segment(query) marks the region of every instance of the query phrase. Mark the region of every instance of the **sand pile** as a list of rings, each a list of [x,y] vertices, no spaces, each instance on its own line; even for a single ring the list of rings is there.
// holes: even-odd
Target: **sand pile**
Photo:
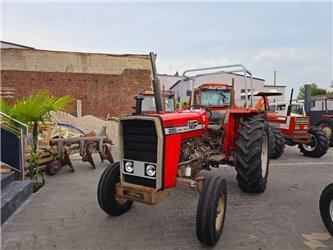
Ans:
[[[118,144],[118,123],[114,121],[106,121],[98,118],[92,115],[87,115],[80,118],[75,117],[70,114],[62,112],[51,112],[52,122],[70,124],[82,130],[86,133],[88,133],[92,131],[96,132],[98,134],[104,128],[102,127],[106,127],[106,132],[109,137],[113,142],[114,144]]]

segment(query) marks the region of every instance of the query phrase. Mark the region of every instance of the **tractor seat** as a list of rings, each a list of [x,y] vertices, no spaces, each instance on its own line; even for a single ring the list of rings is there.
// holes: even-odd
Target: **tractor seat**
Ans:
[[[208,129],[216,131],[220,130],[223,124],[225,117],[225,112],[219,111],[211,111],[212,113],[211,118],[210,116],[209,122]]]
[[[221,125],[211,124],[209,124],[208,127],[209,130],[217,131],[221,129]]]
[[[216,125],[222,126],[220,125],[223,124],[225,117],[225,111],[211,111],[212,114],[209,120],[209,124]]]

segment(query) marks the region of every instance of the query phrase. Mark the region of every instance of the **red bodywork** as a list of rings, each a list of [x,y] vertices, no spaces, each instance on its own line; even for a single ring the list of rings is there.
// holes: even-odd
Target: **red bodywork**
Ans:
[[[206,113],[203,109],[198,109],[194,110],[184,110],[173,113],[155,114],[161,118],[164,129],[165,136],[164,143],[164,188],[169,188],[175,186],[182,142],[187,139],[199,137],[203,135],[207,132],[209,125],[208,117]],[[230,155],[235,146],[236,136],[237,131],[240,125],[240,118],[245,116],[252,115],[257,113],[256,109],[252,108],[239,109],[234,108],[226,110],[226,117],[223,125],[226,130],[226,136],[224,141],[225,159],[227,159]],[[193,126],[190,130],[190,122]]]
[[[280,132],[281,131],[285,138],[295,143],[307,143],[310,139],[309,135],[308,130],[310,127],[310,121],[309,117],[284,116],[279,116],[275,113],[273,113],[269,112],[268,114],[267,112],[267,117],[269,124],[275,127],[279,128]]]
[[[199,109],[194,111],[186,110],[180,112],[160,114],[156,114],[161,118],[165,134],[164,147],[164,188],[168,188],[172,187],[176,185],[176,181],[179,159],[180,154],[181,150],[181,144],[183,140],[200,136],[207,132],[208,126],[208,116],[204,110]],[[189,124],[196,124],[195,128],[189,129]]]

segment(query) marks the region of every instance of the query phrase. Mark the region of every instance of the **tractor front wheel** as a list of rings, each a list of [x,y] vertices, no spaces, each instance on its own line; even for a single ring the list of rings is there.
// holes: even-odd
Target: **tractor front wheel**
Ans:
[[[227,192],[226,181],[220,177],[216,176],[212,176],[206,179],[205,184],[200,194],[199,200],[197,208],[196,223],[196,232],[198,240],[202,243],[207,245],[214,246],[218,241],[222,234],[226,212],[227,200]]]
[[[270,159],[277,159],[283,154],[285,146],[285,140],[283,136],[283,135],[279,129],[274,127],[270,127],[269,149],[270,153]]]
[[[116,186],[120,181],[120,165],[118,161],[105,169],[99,181],[98,185],[97,196],[99,204],[103,211],[112,216],[120,215],[128,211],[131,207],[133,202],[125,199],[116,197]]]
[[[299,148],[302,153],[306,156],[310,157],[317,158],[321,157],[326,154],[329,148],[329,142],[324,132],[317,128],[313,127],[309,129],[309,131],[311,142],[308,144],[299,144]]]
[[[263,193],[266,187],[269,169],[269,126],[264,117],[258,116],[255,116],[246,118],[241,122],[241,126],[238,132],[238,137],[236,141],[236,149],[234,157],[235,159],[235,168],[237,172],[237,179],[239,187],[244,191],[250,193]]]

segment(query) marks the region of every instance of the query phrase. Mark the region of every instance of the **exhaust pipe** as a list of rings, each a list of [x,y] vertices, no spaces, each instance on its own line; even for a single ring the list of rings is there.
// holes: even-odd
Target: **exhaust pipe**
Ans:
[[[162,95],[161,91],[160,82],[157,75],[156,66],[156,61],[155,63],[156,58],[156,54],[155,54],[152,52],[150,52],[150,57],[152,68],[153,79],[152,82],[154,94],[155,100],[156,110],[157,112],[161,112],[164,111],[164,108],[162,104]]]
[[[293,87],[291,90],[291,93],[288,107],[287,112],[287,116],[290,116],[292,107],[293,92]]]

